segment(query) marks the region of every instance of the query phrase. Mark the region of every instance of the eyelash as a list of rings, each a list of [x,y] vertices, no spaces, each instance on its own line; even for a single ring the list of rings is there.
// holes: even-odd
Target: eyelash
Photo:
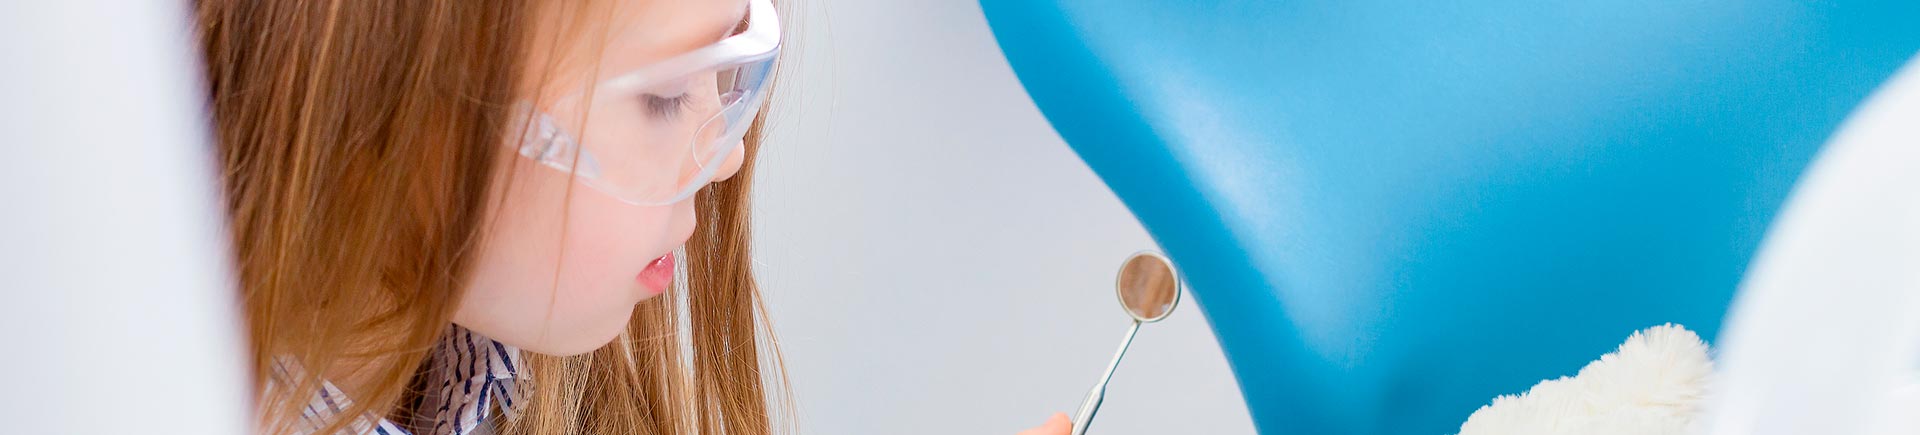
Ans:
[[[673,97],[666,97],[650,94],[643,95],[643,100],[650,114],[655,117],[672,120],[685,110],[691,103],[691,94],[683,94]]]

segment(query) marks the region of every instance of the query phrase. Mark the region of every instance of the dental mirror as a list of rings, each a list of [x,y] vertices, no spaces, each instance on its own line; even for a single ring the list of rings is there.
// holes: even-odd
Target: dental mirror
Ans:
[[[1116,294],[1123,309],[1133,321],[1124,336],[1119,347],[1099,381],[1095,385],[1081,405],[1074,419],[1072,435],[1084,435],[1103,400],[1106,388],[1135,335],[1143,324],[1160,321],[1169,315],[1179,302],[1181,291],[1179,276],[1170,260],[1156,253],[1143,251],[1130,256],[1121,266],[1116,281]]]

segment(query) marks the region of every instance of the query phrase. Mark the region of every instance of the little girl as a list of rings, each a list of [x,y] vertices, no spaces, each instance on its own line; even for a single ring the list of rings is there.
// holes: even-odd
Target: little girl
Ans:
[[[770,403],[785,403],[778,354],[769,338],[750,266],[747,202],[760,121],[782,46],[779,14],[769,0],[198,0],[195,4],[258,394],[258,430],[263,433],[448,434],[766,434],[775,431]],[[1058,416],[1030,434],[1066,434],[1065,416]]]

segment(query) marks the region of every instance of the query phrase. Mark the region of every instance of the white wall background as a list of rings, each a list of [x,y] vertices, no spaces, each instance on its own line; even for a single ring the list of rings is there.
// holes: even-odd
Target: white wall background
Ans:
[[[774,326],[782,341],[798,404],[797,422],[803,434],[1009,434],[1039,423],[1052,412],[1072,412],[1106,363],[1129,321],[1113,299],[1114,270],[1127,255],[1155,245],[1129,212],[1048,126],[1001,55],[976,2],[965,0],[814,0],[786,18],[803,28],[789,46],[800,59],[757,174],[757,256]],[[1170,319],[1143,329],[1114,380],[1092,434],[1248,434],[1254,432],[1232,375],[1200,311],[1188,301]]]
[[[0,367],[0,434],[241,434],[247,427],[245,365],[221,225],[216,184],[201,112],[203,93],[198,87],[188,20],[180,2],[71,1],[0,1],[0,150],[0,259]]]

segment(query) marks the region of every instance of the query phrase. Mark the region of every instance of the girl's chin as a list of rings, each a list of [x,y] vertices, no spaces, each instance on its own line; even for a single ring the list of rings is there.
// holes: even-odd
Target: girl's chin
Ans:
[[[621,332],[625,325],[620,328],[615,328],[610,332],[595,331],[591,333],[583,332],[564,337],[558,336],[551,336],[532,345],[516,345],[520,350],[543,355],[559,357],[566,357],[589,353],[604,347],[620,336]]]
[[[566,317],[560,313],[554,313],[554,322],[547,324],[546,334],[534,333],[528,345],[508,343],[528,352],[551,356],[565,357],[589,353],[604,347],[620,337],[631,321],[633,304],[624,304],[625,309],[617,313],[595,313],[603,316],[593,316],[588,313],[579,313]],[[588,317],[598,317],[589,322],[581,322]],[[635,290],[634,295],[641,291]]]

